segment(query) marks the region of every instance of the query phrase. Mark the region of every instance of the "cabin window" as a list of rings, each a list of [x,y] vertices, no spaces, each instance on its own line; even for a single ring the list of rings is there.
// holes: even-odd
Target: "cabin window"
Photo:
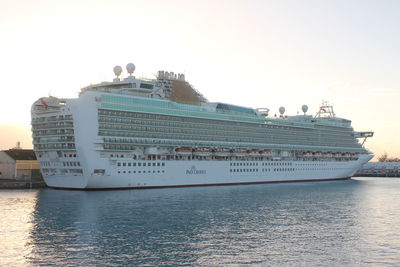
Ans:
[[[152,84],[148,84],[142,83],[140,84],[140,88],[149,89],[153,89],[153,85]]]

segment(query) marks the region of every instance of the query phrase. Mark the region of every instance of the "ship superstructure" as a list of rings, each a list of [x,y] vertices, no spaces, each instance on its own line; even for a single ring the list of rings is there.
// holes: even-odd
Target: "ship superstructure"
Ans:
[[[112,81],[83,87],[77,99],[62,99],[54,97],[43,97],[32,104],[32,128],[34,149],[41,166],[43,176],[48,186],[58,188],[91,189],[118,188],[141,188],[210,185],[264,183],[272,182],[346,179],[352,176],[360,166],[372,158],[372,154],[356,139],[371,137],[373,132],[354,132],[351,121],[334,116],[333,107],[324,102],[316,116],[307,115],[307,105],[302,107],[304,115],[284,116],[285,109],[281,108],[279,117],[269,117],[267,108],[255,109],[217,102],[210,102],[187,82],[184,74],[175,74],[171,72],[159,71],[156,79],[139,79],[133,76],[135,67],[131,62],[127,67],[128,77],[120,79],[122,68],[118,66],[113,69],[117,77]]]

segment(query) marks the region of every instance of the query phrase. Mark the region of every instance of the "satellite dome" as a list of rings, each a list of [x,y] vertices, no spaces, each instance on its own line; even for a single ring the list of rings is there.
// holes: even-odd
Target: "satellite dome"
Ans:
[[[284,107],[280,107],[279,110],[279,111],[282,116],[285,112],[285,108]]]
[[[303,105],[302,108],[302,110],[305,114],[308,110],[308,106],[307,105]]]
[[[121,76],[122,71],[122,67],[117,65],[118,66],[115,66],[113,70],[115,75],[118,77],[120,74]]]
[[[127,71],[131,76],[135,70],[135,65],[132,63],[128,63],[126,67]]]

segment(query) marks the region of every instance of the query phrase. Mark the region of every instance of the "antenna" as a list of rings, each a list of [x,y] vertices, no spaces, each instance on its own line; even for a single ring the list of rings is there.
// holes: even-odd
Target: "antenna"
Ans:
[[[336,116],[333,109],[333,106],[328,103],[327,101],[323,101],[321,105],[319,110],[315,116],[316,117],[323,117],[334,118]]]

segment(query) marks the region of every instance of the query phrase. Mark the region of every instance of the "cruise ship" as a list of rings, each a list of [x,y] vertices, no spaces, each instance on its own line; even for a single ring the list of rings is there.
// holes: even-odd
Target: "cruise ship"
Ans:
[[[279,109],[280,115],[269,116],[269,108],[251,108],[219,102],[210,102],[185,79],[185,75],[160,70],[154,79],[137,78],[133,75],[135,64],[128,63],[126,77],[121,79],[122,69],[119,65],[114,68],[115,77],[112,82],[103,82],[82,88],[77,98],[43,97],[34,102],[31,109],[33,145],[46,184],[51,188],[88,190],[99,189],[153,188],[216,185],[256,184],[261,183],[334,180],[349,179],[365,163],[374,156],[364,146],[365,139],[373,136],[373,132],[355,132],[351,126],[351,121],[336,116],[331,105],[323,103],[316,115],[307,115],[308,106],[302,105],[302,115],[286,116],[284,106]]]

